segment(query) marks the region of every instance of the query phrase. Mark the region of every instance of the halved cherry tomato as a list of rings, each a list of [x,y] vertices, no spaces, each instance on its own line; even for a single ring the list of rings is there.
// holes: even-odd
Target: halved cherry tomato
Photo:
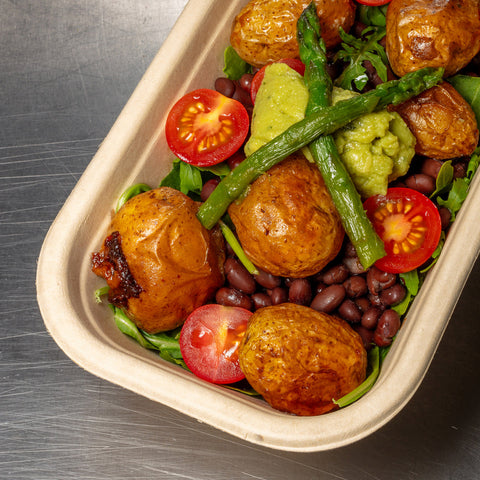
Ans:
[[[266,65],[259,70],[255,75],[252,80],[251,84],[250,95],[253,103],[254,103],[259,88],[263,80],[265,74],[265,70],[268,65]],[[299,59],[291,58],[286,58],[274,63],[284,63],[296,71],[303,76],[305,71],[305,65]]]
[[[391,2],[391,0],[357,0],[358,3],[369,6],[381,6]]]
[[[407,188],[389,188],[386,195],[378,195],[370,197],[364,202],[364,208],[375,230],[384,243],[387,255],[374,264],[383,271],[394,273],[408,272],[420,266],[428,260],[438,245],[441,233],[441,220],[438,210],[433,202],[426,196],[414,190]]]
[[[210,89],[198,89],[183,96],[172,108],[167,116],[166,127],[166,142],[174,154],[187,163],[202,167],[214,165],[228,158],[241,147],[249,131],[249,118],[248,113],[244,106],[239,102]]]
[[[238,347],[247,327],[247,323],[253,312],[239,307],[229,307],[216,304],[208,304],[194,310],[187,318],[182,328],[179,341],[181,353],[188,368],[198,377],[213,383],[220,384],[234,383],[243,379],[244,375],[239,366]]]

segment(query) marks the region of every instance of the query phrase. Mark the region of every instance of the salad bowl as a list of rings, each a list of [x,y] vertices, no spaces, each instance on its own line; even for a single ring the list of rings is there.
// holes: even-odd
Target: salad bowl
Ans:
[[[221,73],[224,49],[228,45],[231,21],[247,0],[191,0],[188,4],[52,225],[45,239],[38,262],[37,279],[37,297],[46,328],[61,349],[78,365],[101,378],[168,406],[241,439],[273,449],[308,452],[326,450],[353,443],[379,429],[396,415],[412,397],[425,376],[464,285],[480,250],[480,224],[476,208],[480,203],[480,175],[472,181],[469,194],[448,235],[442,254],[427,276],[384,362],[378,379],[372,389],[354,404],[322,416],[298,417],[274,410],[263,400],[205,382],[145,349],[117,329],[107,306],[95,302],[94,291],[104,283],[91,272],[91,253],[100,246],[109,223],[116,200],[125,189],[136,182],[157,185],[169,171],[174,157],[167,147],[164,135],[165,117],[171,106],[181,95],[196,88],[210,87]]]

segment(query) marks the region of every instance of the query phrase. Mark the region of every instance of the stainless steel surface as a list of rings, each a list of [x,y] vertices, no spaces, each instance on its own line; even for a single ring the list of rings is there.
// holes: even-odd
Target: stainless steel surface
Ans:
[[[480,261],[475,265],[423,385],[399,415],[376,433],[358,443],[333,451],[304,454],[280,452],[245,443],[177,412],[94,377],[71,362],[47,334],[35,299],[36,260],[47,229],[143,74],[187,0],[146,0],[109,2],[105,0],[0,0],[0,326],[0,479],[177,479],[365,479],[477,479],[480,475],[480,385],[478,339],[480,335]]]

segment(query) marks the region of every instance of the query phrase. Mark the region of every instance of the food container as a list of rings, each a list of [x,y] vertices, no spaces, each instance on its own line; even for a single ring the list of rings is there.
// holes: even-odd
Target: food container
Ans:
[[[48,232],[38,262],[37,282],[38,300],[47,329],[60,347],[73,361],[91,373],[250,442],[276,449],[307,452],[331,449],[352,443],[374,432],[394,417],[411,398],[425,375],[480,248],[480,226],[476,206],[480,204],[480,176],[474,178],[470,193],[448,236],[442,256],[428,275],[384,363],[378,380],[370,392],[355,403],[343,409],[318,417],[297,417],[274,410],[262,400],[204,382],[177,366],[166,362],[121,333],[114,324],[110,308],[95,303],[93,290],[105,284],[90,271],[90,254],[101,246],[117,197],[131,184],[142,182],[155,186],[169,170],[173,158],[164,141],[164,121],[170,106],[184,93],[195,88],[211,86],[220,74],[232,19],[247,0],[191,0],[73,191]]]

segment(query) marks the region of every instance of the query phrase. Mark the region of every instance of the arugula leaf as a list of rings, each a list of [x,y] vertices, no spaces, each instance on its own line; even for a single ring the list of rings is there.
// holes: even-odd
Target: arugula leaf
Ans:
[[[219,164],[209,167],[197,167],[186,163],[176,158],[173,163],[171,171],[167,175],[161,182],[159,186],[167,186],[176,189],[193,198],[198,201],[203,185],[208,179],[216,177],[222,178],[229,174],[230,170],[227,164],[223,162]]]
[[[108,285],[106,285],[95,290],[94,295],[96,303],[102,303],[102,297],[108,294],[109,290],[110,289]]]
[[[219,221],[220,228],[225,239],[237,256],[239,260],[247,270],[250,274],[255,275],[259,273],[257,269],[247,256],[237,238],[233,232],[227,224],[223,221]]]
[[[151,190],[151,187],[148,185],[143,183],[139,183],[133,185],[123,192],[118,200],[115,209],[115,213],[130,199],[138,194]]]
[[[447,79],[447,80],[462,96],[471,106],[475,114],[478,123],[480,126],[480,77],[476,77],[468,75],[458,74]]]
[[[451,223],[455,220],[456,216],[467,196],[470,184],[477,169],[478,169],[480,162],[480,147],[477,147],[470,159],[465,177],[454,179],[452,183],[446,199],[441,198],[440,196],[436,199],[438,204],[449,209],[451,213]]]
[[[374,384],[379,376],[381,360],[380,350],[378,346],[374,346],[368,353],[368,364],[370,369],[370,373],[364,381],[360,385],[350,392],[339,399],[338,400],[332,399],[334,403],[340,407],[344,407],[356,401],[368,392]]]
[[[386,30],[382,27],[367,27],[362,33],[362,38],[357,38],[352,35],[345,33],[341,28],[339,32],[342,39],[342,49],[336,54],[336,59],[344,61],[349,63],[335,82],[335,86],[353,91],[354,87],[360,91],[364,88],[368,81],[368,77],[363,62],[368,60],[373,65],[382,81],[387,81],[387,68],[388,60],[384,49],[378,42],[385,36]]]
[[[441,197],[437,198],[437,202],[440,206],[444,206],[450,210],[451,214],[451,223],[455,220],[457,214],[466,198],[468,190],[469,184],[470,183],[467,178],[457,178],[453,183],[446,200],[442,199]]]
[[[149,334],[139,329],[131,319],[127,316],[123,310],[109,303],[109,308],[113,311],[115,324],[123,334],[129,336],[135,340],[144,348],[158,351],[159,356],[165,360],[178,365],[188,370],[188,368],[183,360],[180,349],[179,342],[181,327],[168,332],[156,334]]]
[[[149,349],[156,349],[148,340],[146,340],[143,336],[138,328],[131,319],[127,316],[123,310],[110,304],[109,305],[114,314],[114,320],[116,325],[122,333],[131,337],[137,341],[142,347]]]
[[[399,274],[399,276],[402,280],[407,290],[407,293],[404,299],[398,304],[392,307],[393,310],[397,312],[401,316],[405,314],[414,298],[417,294],[419,289],[420,283],[420,279],[416,269],[411,271]]]
[[[243,74],[247,73],[251,73],[252,69],[250,65],[241,58],[233,47],[229,45],[224,52],[224,66],[223,71],[227,78],[234,80],[239,80]]]
[[[366,25],[373,26],[386,26],[386,14],[388,5],[376,6],[357,5],[357,12],[359,21]]]
[[[443,163],[438,173],[436,180],[436,188],[434,192],[430,196],[431,199],[446,191],[451,187],[454,175],[454,171],[451,160],[448,160]]]
[[[150,334],[141,330],[142,336],[146,339],[153,345],[154,345],[159,352],[160,357],[172,363],[179,365],[188,370],[189,370],[184,361],[180,350],[179,339],[181,331],[181,327],[179,327],[171,331],[154,334]]]

